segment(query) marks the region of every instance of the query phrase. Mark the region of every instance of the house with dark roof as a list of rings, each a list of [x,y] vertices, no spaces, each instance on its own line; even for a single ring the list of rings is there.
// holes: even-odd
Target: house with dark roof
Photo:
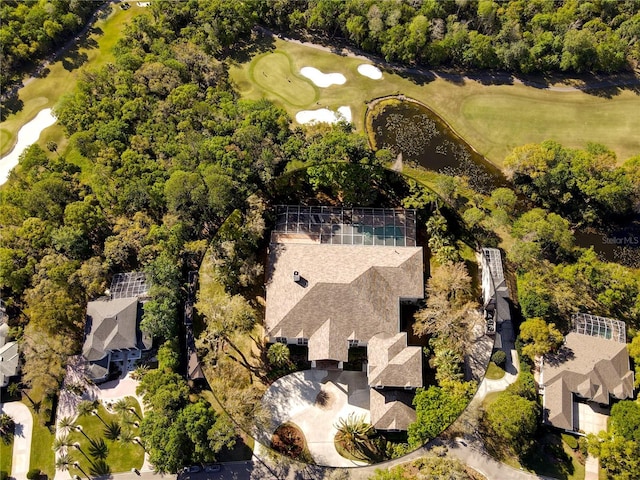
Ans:
[[[7,323],[6,324],[7,318],[3,305],[0,299],[0,387],[6,387],[9,383],[10,378],[18,374],[20,366],[20,361],[18,344],[16,341],[6,342],[9,335],[9,327]]]
[[[117,285],[112,285],[111,292],[117,292],[116,296],[105,297],[88,303],[85,330],[85,338],[82,355],[87,362],[86,373],[95,382],[104,381],[112,370],[117,369],[124,373],[132,368],[134,363],[141,358],[142,352],[152,347],[152,338],[140,330],[140,322],[143,312],[143,305],[139,297],[145,297],[148,289],[144,288],[128,289],[119,282],[133,281],[136,285],[140,284],[140,275],[135,273],[130,277],[117,276]]]
[[[572,431],[585,430],[581,425],[578,413],[578,403],[592,404],[594,410],[607,410],[613,400],[632,398],[633,394],[634,377],[630,367],[628,352],[624,335],[619,334],[624,331],[624,323],[617,320],[585,314],[576,314],[573,319],[575,329],[566,336],[564,344],[556,353],[547,355],[543,359],[540,371],[540,384],[543,394],[543,422],[563,430]]]
[[[278,223],[271,236],[266,283],[266,302],[265,325],[268,341],[308,346],[308,360],[316,367],[341,369],[348,360],[350,347],[367,347],[368,359],[367,376],[372,398],[371,422],[378,429],[404,430],[416,418],[411,402],[415,388],[422,386],[422,351],[420,347],[407,345],[407,333],[401,331],[400,310],[401,302],[417,302],[424,294],[423,251],[415,242],[415,211],[395,209],[372,209],[286,206],[278,208]]]

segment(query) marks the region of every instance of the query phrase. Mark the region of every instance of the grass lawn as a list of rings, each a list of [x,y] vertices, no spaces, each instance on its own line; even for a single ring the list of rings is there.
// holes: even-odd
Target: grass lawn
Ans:
[[[524,468],[537,474],[564,480],[582,480],[585,476],[585,467],[578,459],[578,454],[571,449],[562,441],[559,433],[555,432],[544,432],[537,440],[533,449],[526,457],[522,458],[520,462]]]
[[[39,416],[34,412],[31,404],[26,399],[22,402],[28,406],[33,416],[33,425],[31,446],[30,469],[39,469],[46,474],[50,479],[55,475],[55,461],[54,454],[52,447],[54,439],[54,435],[48,427],[41,424]]]
[[[120,423],[121,417],[117,414],[110,414],[101,403],[98,408],[99,417],[92,415],[86,415],[78,418],[76,424],[81,425],[85,434],[92,440],[104,439],[108,447],[108,454],[105,460],[113,473],[129,471],[133,468],[141,468],[144,460],[144,452],[141,446],[136,443],[123,443],[119,441],[108,440],[104,435],[105,426],[101,419],[108,424],[112,422]],[[70,441],[80,443],[81,451],[91,458],[89,441],[82,433],[74,431],[69,434]],[[73,459],[79,462],[82,469],[89,473],[90,468],[90,460],[82,453],[74,448],[70,448],[69,452]],[[82,475],[74,466],[69,469],[71,476],[75,474]],[[137,426],[131,425],[131,429],[136,437],[139,433]],[[140,406],[135,402],[137,414],[141,415]],[[127,399],[133,403],[134,398]]]
[[[23,104],[20,111],[10,116],[0,124],[0,157],[9,152],[15,143],[18,130],[41,110],[48,107],[53,107],[64,94],[73,91],[81,69],[75,67],[81,63],[83,67],[96,68],[114,59],[112,49],[120,35],[125,24],[134,16],[144,11],[144,7],[139,7],[132,1],[131,8],[125,11],[115,5],[111,5],[111,12],[108,16],[97,21],[88,37],[80,42],[81,46],[78,50],[62,56],[59,61],[49,65],[46,75],[31,81],[19,91],[19,99]],[[56,141],[60,145],[63,141],[62,129],[59,129],[55,136],[49,135],[48,140]],[[47,143],[41,139],[40,144],[44,147]]]
[[[482,405],[485,409],[494,402],[496,401],[499,396],[502,392],[489,392],[484,398],[482,402]]]
[[[495,380],[503,378],[505,374],[505,372],[502,368],[497,365],[492,361],[489,363],[485,377],[491,380]]]
[[[0,451],[3,453],[0,456],[0,472],[6,472],[9,476],[11,473],[12,464],[13,446],[13,438],[10,443],[6,444],[4,442],[0,442]]]
[[[384,71],[382,80],[373,80],[359,74],[355,69],[366,60],[343,56],[320,49],[274,38],[272,52],[258,55],[251,61],[232,65],[230,75],[243,96],[254,99],[267,98],[286,109],[293,118],[300,109],[335,108],[348,104],[352,110],[354,125],[363,132],[366,103],[375,98],[387,95],[401,93],[421,101],[438,113],[461,136],[477,150],[495,164],[501,166],[506,155],[518,145],[552,139],[570,147],[584,147],[587,141],[603,143],[615,151],[621,161],[640,152],[640,138],[634,133],[640,118],[640,96],[626,89],[608,98],[578,91],[552,91],[526,86],[518,83],[511,85],[484,85],[475,81],[453,82],[438,78],[430,81],[422,78],[411,78]],[[303,66],[312,66],[326,73],[337,72],[345,75],[347,82],[342,86],[316,89],[319,93],[316,100],[308,93],[297,95],[291,92],[291,84],[282,77],[287,77],[298,84],[306,82],[305,92],[315,87],[310,80],[297,76]],[[286,73],[287,62],[292,68]]]

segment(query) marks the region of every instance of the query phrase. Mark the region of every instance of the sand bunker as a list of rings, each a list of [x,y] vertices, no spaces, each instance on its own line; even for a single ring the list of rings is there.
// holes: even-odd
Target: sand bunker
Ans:
[[[42,131],[56,122],[56,118],[54,117],[50,108],[47,108],[40,111],[35,118],[24,125],[18,132],[16,145],[10,153],[0,159],[0,185],[7,181],[9,173],[18,163],[19,158],[25,149],[37,142]]]
[[[296,114],[296,121],[301,124],[306,124],[322,122],[327,123],[336,123],[340,120],[344,120],[348,122],[352,122],[352,116],[350,106],[340,106],[337,112],[324,108],[313,110],[305,110],[301,111]]]
[[[357,67],[357,71],[362,75],[367,77],[371,79],[378,80],[382,78],[382,74],[381,70],[377,67],[373,65],[367,64],[362,64]]]
[[[337,73],[332,73],[326,74],[315,68],[311,67],[304,67],[299,71],[302,75],[310,79],[316,86],[324,88],[328,87],[334,84],[338,85],[342,85],[346,82],[346,78],[343,74]]]

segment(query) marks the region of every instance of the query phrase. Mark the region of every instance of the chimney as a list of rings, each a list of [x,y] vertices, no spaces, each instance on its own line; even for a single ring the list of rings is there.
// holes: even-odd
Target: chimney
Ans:
[[[298,271],[294,271],[293,274],[293,279],[296,283],[300,282],[301,277],[300,276]]]

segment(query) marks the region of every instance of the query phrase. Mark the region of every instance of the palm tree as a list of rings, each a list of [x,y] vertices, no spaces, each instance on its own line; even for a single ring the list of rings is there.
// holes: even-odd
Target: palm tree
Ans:
[[[108,428],[109,426],[105,421],[99,414],[99,412],[97,408],[94,408],[91,412],[91,414],[95,416]]]
[[[365,421],[364,415],[357,415],[353,412],[346,418],[340,418],[337,424],[333,426],[338,430],[335,436],[336,442],[342,444],[346,450],[353,454],[359,453],[367,445],[370,436],[374,431],[373,426]]]
[[[129,406],[127,402],[124,398],[122,398],[115,402],[113,406],[113,410],[120,415],[123,416],[129,411]]]
[[[81,452],[84,457],[88,460],[91,461],[91,460],[83,450],[82,451],[81,445],[79,442],[75,442],[72,446],[76,449]]]
[[[0,414],[0,436],[5,444],[9,444],[14,436],[15,428],[15,422],[13,418],[7,414]]]
[[[101,438],[97,440],[90,440],[89,453],[95,458],[100,459],[104,459],[107,457],[109,449],[107,445],[104,440]]]
[[[111,472],[110,467],[107,462],[103,459],[99,459],[91,463],[90,471],[91,475],[98,476],[102,476],[109,475]]]
[[[56,469],[63,471],[67,471],[71,465],[75,464],[74,463],[70,455],[66,453],[64,453],[59,455],[55,463]]]
[[[82,425],[79,425],[75,426],[75,428],[76,431],[81,433],[86,439],[90,441],[91,440],[84,431]]]
[[[69,416],[65,416],[60,419],[59,420],[57,425],[59,430],[66,434],[66,432],[67,434],[70,430],[75,428],[75,423],[73,418]]]
[[[88,400],[84,400],[79,403],[77,407],[77,411],[79,416],[82,416],[90,414],[96,407],[97,402]]]
[[[20,392],[20,387],[17,383],[13,382],[8,385],[7,389],[7,393],[8,393],[10,397],[16,397]]]
[[[69,438],[69,434],[66,434],[55,438],[52,447],[55,452],[62,455],[67,453],[67,448],[73,445]]]
[[[105,437],[110,440],[116,440],[120,436],[122,429],[120,425],[114,421],[110,421],[106,426],[103,432]]]
[[[123,429],[120,434],[120,435],[118,439],[121,443],[125,444],[133,442],[135,437],[134,436],[133,432],[129,429]]]
[[[270,346],[267,352],[267,358],[270,364],[276,367],[280,367],[284,366],[288,364],[290,360],[290,351],[287,345],[277,342]]]
[[[81,467],[78,461],[74,461],[73,464],[73,466],[81,472],[88,478],[89,478],[89,476]],[[73,478],[77,477],[80,478],[77,475]]]

